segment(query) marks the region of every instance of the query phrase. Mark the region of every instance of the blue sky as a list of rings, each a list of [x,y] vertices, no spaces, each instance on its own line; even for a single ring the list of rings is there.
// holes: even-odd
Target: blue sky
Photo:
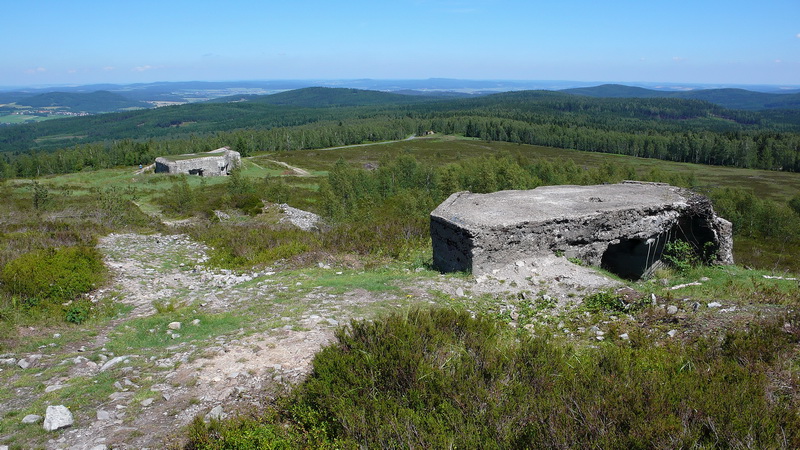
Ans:
[[[800,0],[671,0],[601,0],[408,0],[336,1],[296,0],[264,1],[142,0],[128,2],[83,0],[7,0],[0,8],[3,38],[0,45],[0,86],[202,80],[207,81],[293,79],[420,79],[436,77],[467,79],[537,80],[800,85]]]

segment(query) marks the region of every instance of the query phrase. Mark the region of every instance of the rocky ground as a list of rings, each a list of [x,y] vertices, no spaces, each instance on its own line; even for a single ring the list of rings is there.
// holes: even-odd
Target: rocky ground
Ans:
[[[91,300],[101,303],[118,302],[126,306],[124,313],[98,328],[66,336],[46,330],[28,329],[32,340],[43,343],[29,351],[0,355],[1,375],[13,392],[11,399],[0,399],[0,417],[19,410],[19,422],[29,421],[15,430],[0,430],[0,442],[17,432],[24,447],[41,445],[47,448],[82,449],[119,448],[162,448],[179,442],[182,430],[196,415],[207,419],[258,410],[261,403],[301,380],[309,372],[314,354],[333,339],[334,330],[351,319],[369,317],[417,303],[458,305],[478,311],[506,310],[513,326],[521,321],[516,300],[544,301],[549,317],[570,309],[590,292],[617,287],[621,284],[557,256],[517,262],[509,267],[483,277],[445,276],[423,269],[395,269],[393,281],[376,289],[370,273],[321,262],[318,268],[301,271],[261,270],[245,274],[207,268],[209,249],[185,235],[110,234],[102,239],[99,246],[113,275],[113,282],[91,294]],[[41,431],[47,407],[63,403],[73,404],[71,425],[56,431]],[[701,309],[735,313],[724,305],[679,303],[663,307],[663,316],[674,322]],[[587,333],[593,338],[603,339],[604,323],[573,329],[569,323],[557,324],[566,334]],[[137,338],[153,340],[148,346],[135,342]]]

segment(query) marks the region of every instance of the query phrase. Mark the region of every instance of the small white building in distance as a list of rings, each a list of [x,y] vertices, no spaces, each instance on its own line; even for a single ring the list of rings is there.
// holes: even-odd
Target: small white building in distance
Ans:
[[[229,175],[230,171],[241,164],[241,158],[239,153],[230,149],[229,147],[223,147],[212,151],[201,153],[166,156],[156,158],[155,163],[155,173],[183,174],[205,176],[216,176]]]

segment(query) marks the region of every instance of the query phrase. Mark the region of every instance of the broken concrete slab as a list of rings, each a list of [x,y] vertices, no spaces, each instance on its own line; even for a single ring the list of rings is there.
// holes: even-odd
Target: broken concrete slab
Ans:
[[[660,183],[625,182],[617,184],[586,186],[549,186],[523,191],[502,191],[489,194],[454,193],[431,213],[431,233],[435,266],[442,271],[470,271],[476,275],[486,274],[519,261],[545,254],[562,254],[567,257],[579,259],[590,265],[603,267],[623,277],[640,278],[660,260],[667,242],[679,239],[689,242],[697,252],[718,264],[733,263],[731,224],[716,215],[708,198],[683,189]]]

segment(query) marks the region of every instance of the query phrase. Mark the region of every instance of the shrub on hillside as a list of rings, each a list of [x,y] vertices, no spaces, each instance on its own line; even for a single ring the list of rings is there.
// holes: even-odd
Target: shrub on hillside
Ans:
[[[76,247],[50,248],[27,253],[8,262],[0,273],[0,279],[5,290],[11,294],[21,296],[30,307],[43,303],[57,304],[74,299],[77,295],[88,292],[104,281],[105,271],[101,255],[93,247],[77,246]]]
[[[337,342],[317,354],[310,377],[264,416],[207,425],[198,420],[192,425],[190,448],[235,448],[244,435],[281,440],[301,446],[348,448],[701,448],[719,447],[796,448],[800,443],[800,416],[796,415],[797,400],[790,395],[775,395],[774,374],[781,370],[781,361],[793,353],[800,334],[796,328],[784,329],[783,322],[796,323],[798,316],[763,324],[753,324],[748,330],[728,333],[723,340],[699,337],[688,345],[677,340],[657,345],[634,346],[624,343],[605,342],[596,347],[574,348],[545,337],[525,337],[493,320],[454,310],[416,310],[376,320],[355,322],[336,333]],[[792,392],[798,382],[793,378],[785,389]]]

